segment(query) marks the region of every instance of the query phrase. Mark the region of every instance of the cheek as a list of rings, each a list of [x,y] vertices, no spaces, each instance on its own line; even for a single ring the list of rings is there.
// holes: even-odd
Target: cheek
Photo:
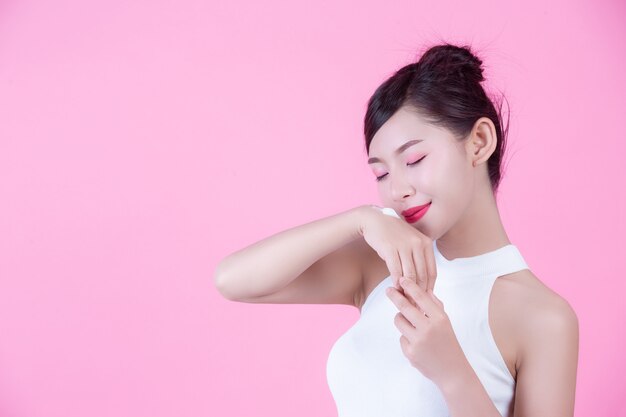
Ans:
[[[422,194],[427,194],[432,195],[436,193],[439,188],[439,184],[441,175],[439,168],[435,161],[430,161],[434,163],[432,163],[428,166],[424,166],[419,170],[413,174],[413,180],[416,185],[418,192],[421,191]]]
[[[394,204],[388,191],[386,191],[384,187],[382,185],[378,185],[378,195],[380,203],[385,207],[393,206],[391,205]]]
[[[467,207],[474,192],[474,185],[472,179],[472,172],[468,172],[463,164],[463,161],[455,160],[448,168],[447,172],[442,178],[443,183],[441,186],[444,191],[447,205],[449,210],[456,212],[457,215],[463,212]]]
[[[415,186],[418,193],[436,199],[444,194],[447,186],[448,168],[449,162],[434,153],[432,153],[423,160],[416,170],[409,170],[411,176],[412,182]]]
[[[424,191],[428,190],[428,193],[432,195],[433,199],[438,200],[447,211],[459,205],[463,206],[463,202],[467,199],[467,195],[471,192],[471,186],[468,173],[464,171],[463,161],[458,159],[457,155],[451,152],[441,154],[439,158],[431,160],[432,164],[428,170],[424,170],[423,174],[420,179]]]

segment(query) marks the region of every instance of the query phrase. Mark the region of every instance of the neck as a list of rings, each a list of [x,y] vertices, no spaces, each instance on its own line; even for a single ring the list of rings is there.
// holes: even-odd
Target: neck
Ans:
[[[458,222],[443,235],[436,239],[438,251],[448,260],[475,256],[495,250],[511,243],[504,229],[499,213],[495,196],[488,181],[477,181],[476,185],[481,184],[480,189],[475,192],[468,208]]]

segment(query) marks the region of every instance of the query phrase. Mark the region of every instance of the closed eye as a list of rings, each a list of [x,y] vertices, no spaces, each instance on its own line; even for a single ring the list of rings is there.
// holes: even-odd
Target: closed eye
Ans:
[[[412,163],[408,163],[407,165],[411,166],[415,165],[421,161],[421,160],[425,158],[425,156],[423,156],[423,157]],[[376,177],[376,181],[380,181],[389,174],[386,173],[386,174]]]

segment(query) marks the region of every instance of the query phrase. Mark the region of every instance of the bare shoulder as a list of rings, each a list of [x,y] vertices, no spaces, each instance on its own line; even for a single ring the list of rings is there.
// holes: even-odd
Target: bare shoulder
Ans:
[[[499,327],[493,329],[495,336],[500,336],[500,348],[504,347],[503,357],[509,354],[507,365],[514,376],[516,381],[514,411],[516,416],[558,415],[573,416],[579,345],[579,327],[576,313],[567,300],[548,287],[529,270],[525,270],[502,276],[494,282],[490,304],[497,310],[494,315],[489,317],[490,324],[493,320]],[[509,346],[514,346],[510,352],[505,349]]]
[[[499,277],[494,283],[490,303],[490,324],[497,342],[506,358],[508,352],[510,367],[518,371],[523,361],[524,355],[530,351],[530,347],[537,346],[541,344],[539,339],[544,338],[546,333],[568,331],[576,331],[578,324],[576,313],[567,300],[547,286],[532,272],[528,268],[520,271]]]
[[[543,313],[547,313],[561,315],[567,317],[575,314],[568,301],[546,285],[529,269],[525,269],[517,272],[501,276],[494,284],[493,291],[516,311],[520,312],[519,317],[525,321],[531,320],[539,318],[544,318]]]

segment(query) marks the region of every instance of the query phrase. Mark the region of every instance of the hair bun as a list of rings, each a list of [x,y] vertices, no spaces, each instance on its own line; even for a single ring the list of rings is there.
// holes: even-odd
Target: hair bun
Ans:
[[[419,61],[420,71],[433,74],[438,79],[442,78],[447,79],[450,77],[460,78],[460,79],[478,83],[484,80],[482,65],[482,61],[472,53],[469,46],[458,46],[450,44],[442,44],[430,48],[423,54]]]

